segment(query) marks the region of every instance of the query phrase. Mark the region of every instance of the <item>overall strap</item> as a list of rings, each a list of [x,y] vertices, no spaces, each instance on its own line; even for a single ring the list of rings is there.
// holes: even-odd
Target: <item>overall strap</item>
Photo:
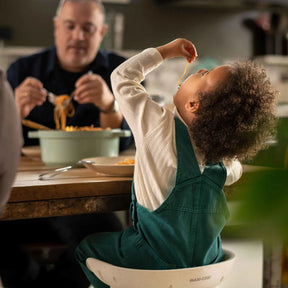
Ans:
[[[203,174],[220,187],[223,187],[225,184],[227,176],[227,172],[226,168],[223,163],[224,162],[220,162],[216,165],[207,163]]]
[[[134,184],[134,176],[133,179],[131,189],[131,201],[130,205],[129,210],[130,217],[132,221],[133,227],[136,228],[137,222],[138,221],[137,214],[137,201],[135,193]]]
[[[192,178],[200,176],[201,174],[197,160],[194,151],[190,138],[187,128],[183,122],[175,116],[175,129],[176,139],[177,159],[177,163],[176,184],[178,184]]]

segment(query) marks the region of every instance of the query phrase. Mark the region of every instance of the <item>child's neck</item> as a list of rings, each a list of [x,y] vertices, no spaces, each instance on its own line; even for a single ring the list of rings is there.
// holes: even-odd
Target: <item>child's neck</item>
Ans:
[[[178,110],[176,106],[175,107],[174,114],[188,127],[190,125],[193,120],[195,116],[194,117],[194,113],[190,113],[185,110],[184,112]]]

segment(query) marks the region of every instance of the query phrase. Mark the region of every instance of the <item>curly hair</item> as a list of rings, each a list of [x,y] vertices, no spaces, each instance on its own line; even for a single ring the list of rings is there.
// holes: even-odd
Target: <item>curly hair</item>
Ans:
[[[216,163],[225,159],[240,159],[238,160],[251,159],[260,150],[267,147],[266,142],[276,131],[277,119],[275,115],[278,93],[272,86],[266,72],[263,68],[257,67],[254,62],[247,61],[245,62],[236,62],[230,66],[228,79],[225,84],[220,85],[216,90],[209,92],[199,94],[199,109],[195,114],[196,118],[189,127],[191,133],[195,144],[199,150],[204,156],[206,162]]]

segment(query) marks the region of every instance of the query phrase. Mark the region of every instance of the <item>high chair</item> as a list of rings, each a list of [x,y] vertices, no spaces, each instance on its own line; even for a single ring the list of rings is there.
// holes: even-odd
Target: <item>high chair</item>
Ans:
[[[88,269],[92,271],[100,280],[108,285],[112,288],[216,288],[229,274],[233,266],[235,259],[235,254],[228,250],[224,250],[225,256],[222,262],[205,266],[189,268],[165,270],[141,270],[118,267],[94,258],[87,258],[86,263]]]

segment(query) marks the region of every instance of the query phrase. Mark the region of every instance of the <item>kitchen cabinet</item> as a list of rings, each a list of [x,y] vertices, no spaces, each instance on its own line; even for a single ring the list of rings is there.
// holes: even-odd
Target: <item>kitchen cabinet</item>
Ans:
[[[212,8],[218,8],[225,9],[229,8],[244,9],[280,9],[284,8],[288,9],[288,4],[287,0],[219,0],[163,0],[154,0],[156,3],[161,4],[172,5],[176,7],[183,7],[187,8],[191,7],[193,8],[197,7]]]
[[[19,46],[17,47],[0,47],[0,66],[3,71],[5,71],[10,65],[13,62],[18,58],[23,56],[27,56],[38,52],[45,47],[23,47]]]

